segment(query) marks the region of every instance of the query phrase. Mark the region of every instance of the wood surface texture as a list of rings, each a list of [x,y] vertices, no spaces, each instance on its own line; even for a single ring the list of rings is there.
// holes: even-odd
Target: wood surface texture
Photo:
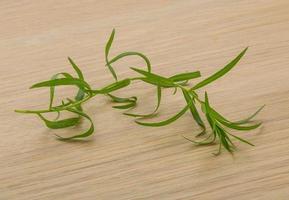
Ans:
[[[0,118],[1,135],[0,146],[0,200],[82,200],[107,199],[112,200],[143,199],[170,200],[181,199],[222,200],[226,199],[235,200],[289,200],[289,17],[289,0],[283,0],[191,0],[158,0],[136,1],[129,0],[107,1],[79,0],[47,0],[43,1],[31,0],[0,0],[0,70],[1,90],[0,103],[1,107]],[[47,108],[49,91],[45,89],[28,90],[33,83],[48,79],[55,73],[65,71],[74,73],[67,60],[67,56],[71,56],[82,69],[87,80],[95,87],[100,87],[112,82],[112,76],[104,65],[104,46],[113,28],[117,28],[111,56],[123,51],[137,51],[145,53],[152,61],[154,72],[168,76],[180,72],[200,70],[205,78],[222,67],[248,45],[250,48],[237,67],[221,79],[199,91],[202,98],[205,90],[209,93],[212,105],[230,119],[244,118],[264,104],[265,108],[256,119],[264,122],[261,128],[253,131],[235,133],[254,143],[255,148],[236,141],[238,149],[233,156],[225,151],[218,157],[211,155],[217,151],[218,145],[198,147],[183,139],[181,135],[193,136],[199,129],[188,113],[171,125],[159,128],[144,127],[135,124],[132,118],[122,115],[122,112],[111,108],[112,104],[104,97],[96,97],[84,106],[95,123],[95,134],[90,142],[62,142],[56,139],[53,134],[73,134],[85,127],[60,131],[51,131],[35,116],[14,113],[14,109],[26,109]],[[140,101],[135,111],[146,113],[154,109],[155,103],[155,88],[140,82],[127,89],[121,90],[117,94],[138,94]],[[179,111],[185,103],[181,93],[172,96],[173,91],[168,89],[164,93],[159,116],[151,120],[165,119]],[[145,66],[140,58],[126,58],[115,65],[117,72],[121,78],[135,75],[128,67]],[[74,90],[68,87],[56,91],[59,99],[71,94]]]

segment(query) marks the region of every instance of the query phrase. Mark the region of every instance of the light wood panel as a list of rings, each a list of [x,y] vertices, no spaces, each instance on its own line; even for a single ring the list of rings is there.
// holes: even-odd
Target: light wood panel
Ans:
[[[286,200],[289,195],[289,55],[289,0],[232,1],[228,0],[178,1],[161,0],[157,1],[95,1],[91,0],[81,1],[61,0],[31,1],[25,0],[21,1],[1,0],[0,5],[0,74],[1,78],[0,115],[1,136],[0,145],[0,199],[38,200],[115,199],[200,199],[204,200],[233,199],[270,199]],[[254,143],[255,147],[238,144],[239,150],[232,156],[225,152],[216,158],[211,153],[217,150],[217,145],[205,147],[196,147],[184,140],[180,135],[193,133],[199,131],[188,113],[172,125],[160,128],[141,127],[133,123],[132,119],[111,108],[111,104],[100,96],[84,106],[95,122],[96,128],[93,140],[85,143],[80,142],[64,143],[57,140],[52,136],[54,132],[49,130],[34,116],[21,115],[13,112],[14,108],[44,108],[48,102],[48,90],[28,90],[29,86],[38,81],[47,79],[54,73],[64,71],[72,72],[65,57],[71,56],[82,68],[88,81],[95,86],[102,86],[112,81],[112,77],[104,66],[104,45],[114,26],[117,31],[111,54],[126,50],[134,50],[143,52],[151,58],[155,72],[165,75],[197,69],[207,76],[220,68],[246,46],[251,46],[246,56],[230,74],[205,89],[210,93],[211,102],[220,112],[233,119],[244,117],[258,108],[261,104],[266,104],[266,108],[257,118],[265,122],[263,127],[255,131],[238,133]],[[119,93],[139,94],[141,99],[137,111],[147,112],[153,109],[154,89],[139,82],[130,89]],[[180,92],[174,97],[168,89],[165,93],[161,109],[160,119],[170,116],[179,110],[184,103]],[[117,70],[121,77],[133,75],[128,67],[144,65],[140,59],[128,59],[117,64]],[[65,89],[58,91],[64,96],[72,92]]]

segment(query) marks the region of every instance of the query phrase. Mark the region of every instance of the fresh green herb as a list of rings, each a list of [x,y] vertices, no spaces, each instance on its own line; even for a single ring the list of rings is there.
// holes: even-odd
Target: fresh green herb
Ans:
[[[133,109],[137,104],[137,97],[119,97],[111,93],[127,87],[135,81],[141,81],[156,87],[156,95],[157,101],[155,109],[151,113],[145,114],[137,114],[129,112],[125,112],[122,114],[136,118],[135,123],[145,126],[157,127],[167,125],[177,120],[189,110],[196,124],[201,128],[200,132],[196,134],[196,137],[207,135],[204,140],[195,140],[184,136],[184,138],[198,145],[206,145],[219,142],[219,149],[215,156],[221,153],[222,147],[229,152],[233,152],[236,147],[233,140],[237,140],[253,146],[253,144],[229,132],[230,129],[241,131],[253,130],[259,127],[262,123],[255,123],[251,120],[263,109],[263,106],[250,116],[245,119],[233,122],[224,117],[211,106],[207,92],[205,92],[204,100],[200,99],[197,90],[213,82],[228,73],[240,60],[244,55],[248,48],[246,48],[235,58],[226,65],[219,71],[189,88],[187,83],[193,79],[200,78],[202,74],[198,71],[186,72],[167,77],[151,72],[151,64],[147,56],[138,52],[123,52],[111,59],[109,57],[110,50],[115,36],[114,28],[105,46],[105,62],[115,81],[108,85],[98,89],[93,89],[88,82],[86,82],[82,71],[72,59],[68,57],[68,60],[76,73],[77,77],[65,72],[55,74],[51,79],[32,85],[31,88],[35,88],[50,87],[50,96],[48,109],[38,110],[14,110],[19,113],[36,114],[43,121],[48,128],[53,129],[58,129],[76,126],[84,119],[88,120],[91,123],[89,129],[77,135],[69,137],[64,137],[56,135],[59,139],[64,140],[81,139],[86,138],[92,135],[94,131],[94,125],[92,120],[82,107],[84,103],[97,95],[104,95],[110,98],[114,105],[112,107],[118,109]],[[142,121],[143,118],[150,118],[156,116],[161,104],[162,96],[162,90],[168,88],[173,88],[175,95],[179,88],[182,92],[186,105],[177,113],[164,121],[156,122],[150,122]],[[146,64],[146,70],[130,67],[133,71],[137,72],[140,76],[119,80],[112,64],[128,56],[138,56],[143,59]],[[61,86],[73,86],[79,88],[74,99],[67,98],[63,99],[61,104],[54,105],[55,88]],[[211,130],[209,131],[197,108],[201,108]],[[59,119],[63,112],[69,112],[76,116],[64,119]],[[45,113],[53,113],[57,114],[56,119],[50,120],[45,117]]]
[[[160,106],[161,100],[161,87],[159,86],[157,86],[157,103],[156,107],[153,112],[152,112],[148,114],[140,114],[126,113],[123,114],[134,117],[145,118],[151,117],[155,116]]]
[[[244,55],[246,52],[248,48],[249,47],[247,47],[235,58],[223,68],[219,71],[214,74],[206,79],[200,82],[193,87],[192,86],[192,90],[195,90],[204,86],[210,83],[223,76],[233,68],[239,61]]]

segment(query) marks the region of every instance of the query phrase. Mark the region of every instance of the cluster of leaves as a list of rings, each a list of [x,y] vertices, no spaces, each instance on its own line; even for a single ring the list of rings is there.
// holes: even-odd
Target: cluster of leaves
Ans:
[[[145,126],[157,127],[167,125],[177,120],[189,110],[193,118],[202,130],[196,137],[208,135],[203,140],[197,141],[184,137],[188,140],[199,145],[205,145],[219,142],[219,150],[216,154],[221,152],[222,147],[231,153],[236,148],[231,138],[233,138],[251,145],[251,143],[227,131],[230,129],[245,131],[255,129],[262,123],[252,124],[252,119],[262,110],[263,106],[252,115],[244,120],[233,122],[224,117],[214,109],[210,105],[207,93],[206,92],[203,102],[195,91],[211,83],[224,75],[234,67],[244,55],[247,50],[247,48],[242,51],[239,55],[217,72],[190,88],[187,83],[191,80],[202,77],[200,71],[196,71],[177,74],[170,77],[165,77],[151,72],[151,64],[148,58],[144,54],[137,52],[124,52],[110,59],[109,55],[115,34],[115,30],[113,30],[105,47],[105,55],[106,65],[110,71],[115,81],[111,84],[99,89],[93,89],[85,80],[83,73],[74,61],[70,57],[68,60],[78,76],[77,77],[65,72],[56,74],[49,80],[35,84],[30,88],[35,88],[46,87],[50,88],[50,100],[48,108],[43,110],[16,110],[18,113],[37,114],[49,129],[58,129],[70,127],[78,125],[82,119],[87,119],[91,124],[89,129],[81,133],[71,137],[64,137],[56,135],[59,139],[63,140],[80,139],[85,138],[93,134],[94,130],[94,125],[92,120],[85,112],[82,105],[96,95],[105,95],[110,98],[112,102],[117,103],[112,108],[121,109],[128,109],[137,106],[137,97],[119,97],[112,94],[115,91],[126,87],[135,81],[142,81],[155,87],[157,92],[157,103],[155,108],[151,113],[141,114],[125,112],[125,115],[136,118],[135,123]],[[141,121],[141,119],[155,116],[160,106],[162,95],[162,90],[168,88],[174,88],[174,94],[181,89],[186,105],[177,114],[163,121],[150,123]],[[129,56],[137,56],[144,60],[146,67],[146,71],[139,68],[130,68],[140,75],[136,77],[119,80],[112,64],[119,60]],[[64,99],[60,105],[54,105],[55,87],[65,85],[75,86],[79,89],[73,100],[69,98]],[[209,132],[196,106],[200,106],[207,120],[211,129]],[[60,118],[62,112],[69,112],[74,114],[74,117],[63,119]],[[56,119],[50,120],[43,116],[47,113],[57,113]]]

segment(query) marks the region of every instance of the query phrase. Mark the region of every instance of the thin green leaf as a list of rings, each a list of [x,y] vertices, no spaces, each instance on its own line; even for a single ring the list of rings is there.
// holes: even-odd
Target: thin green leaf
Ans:
[[[191,90],[195,90],[204,86],[212,82],[221,77],[231,70],[239,61],[244,55],[246,52],[248,48],[248,47],[244,49],[239,55],[223,68],[217,72],[206,79],[200,82],[193,87],[192,86]]]
[[[133,70],[145,76],[147,78],[143,78],[142,80],[149,83],[159,86],[166,87],[174,87],[176,86],[174,82],[173,81],[169,79],[152,73],[144,71],[144,70],[139,69],[135,68],[130,68]]]
[[[211,153],[216,156],[220,155],[221,151],[222,143],[220,141],[218,151],[217,153]]]
[[[216,129],[216,123],[214,119],[215,118],[212,118],[211,108],[209,103],[208,96],[207,92],[205,92],[205,102],[203,103],[202,104],[203,113],[204,111],[207,119],[207,121],[208,121],[211,128],[214,134],[217,134],[215,133]]]
[[[147,71],[150,72],[151,72],[151,64],[149,60],[144,54],[137,52],[125,52],[123,53],[122,53],[110,60],[107,64],[109,66],[111,64],[124,57],[131,56],[138,56],[142,58],[146,63],[147,67]]]
[[[85,88],[90,89],[90,86],[84,81],[79,79],[73,78],[61,78],[59,79],[44,81],[33,85],[29,88],[34,88],[47,87],[63,85],[73,85],[78,86],[78,87],[83,89]]]
[[[148,126],[155,127],[164,126],[169,124],[175,121],[181,117],[189,108],[190,107],[192,102],[189,103],[189,104],[184,107],[181,111],[172,117],[166,120],[159,122],[155,122],[151,123],[147,122],[143,122],[135,121],[136,123],[144,126]]]
[[[232,123],[237,124],[242,124],[249,123],[262,109],[266,106],[264,105],[257,110],[257,111],[247,118],[239,121],[235,121]]]
[[[113,108],[120,109],[126,109],[131,108],[136,106],[136,102],[131,102],[124,105],[121,105],[113,106]]]
[[[84,80],[84,77],[82,71],[80,69],[70,57],[68,57],[68,59],[70,63],[78,75],[78,76],[80,80]],[[75,98],[76,100],[80,100],[84,98],[85,94],[85,92],[81,89],[80,88]]]
[[[85,138],[93,134],[94,130],[94,125],[92,119],[86,114],[81,111],[73,109],[66,109],[69,111],[77,114],[89,120],[91,124],[89,129],[86,131],[80,134],[74,136],[68,137],[64,137],[57,135],[55,136],[59,137],[59,139],[63,140],[67,140],[76,139]]]
[[[254,125],[242,126],[233,122],[231,122],[224,117],[213,109],[211,109],[212,114],[213,114],[218,121],[225,126],[232,129],[245,131],[246,130],[251,130],[255,129],[261,125],[261,123],[255,124]]]
[[[210,114],[209,115],[211,114],[211,110],[208,98],[208,95],[206,91],[205,94],[205,102],[204,102],[206,114]]]
[[[117,97],[113,95],[109,94],[107,94],[112,100],[113,102],[120,103],[135,102],[137,101],[137,97],[133,96],[134,97],[125,98],[121,97]]]
[[[92,92],[94,92],[102,94],[107,94],[119,89],[123,88],[129,85],[131,81],[129,80],[131,79],[125,79],[120,81],[119,81],[109,85],[99,90],[92,90]]]
[[[84,77],[82,71],[80,69],[70,57],[68,57],[68,59],[70,63],[78,75],[78,76],[80,80],[84,80]]]
[[[200,145],[209,145],[214,143],[215,141],[215,134],[210,134],[208,137],[200,141],[198,141],[188,138],[183,135],[182,136],[187,140],[195,144]],[[208,140],[212,137],[212,136],[214,137],[210,140],[212,141],[206,141]]]
[[[258,128],[262,123],[258,123],[253,125],[247,126],[243,126],[237,125],[233,123],[229,123],[225,121],[221,120],[219,120],[221,124],[222,123],[225,126],[229,128],[242,131],[251,130]]]
[[[235,125],[241,125],[243,124],[250,123],[253,118],[263,109],[265,105],[264,105],[257,110],[257,111],[247,118],[243,120],[231,122],[231,121],[227,119],[212,108],[211,109],[214,115],[219,119],[223,121],[226,121],[227,123],[231,123]]]
[[[161,91],[161,87],[158,86],[157,89],[157,103],[156,107],[152,113],[146,114],[138,114],[128,113],[124,113],[124,115],[132,116],[133,117],[137,117],[146,118],[154,116],[159,108],[161,101],[161,96],[162,92]]]
[[[228,133],[228,134],[237,139],[249,145],[254,146],[255,146],[255,145],[244,139],[232,134]]]
[[[105,50],[105,55],[106,65],[109,69],[115,80],[117,81],[117,76],[115,71],[111,65],[110,65],[108,57],[111,46],[114,39],[115,31],[115,29],[113,29],[113,30],[106,45]]]
[[[216,133],[217,131],[220,137],[220,141],[221,139],[222,144],[225,148],[226,149],[230,152],[232,152],[232,151],[235,146],[231,140],[228,136],[224,129],[222,129],[222,127],[218,125],[216,127]]]
[[[218,121],[227,127],[232,129],[239,130],[252,130],[257,128],[263,123],[258,123],[253,125],[245,126],[241,126],[232,122],[231,122],[224,117],[220,114],[218,113],[213,109],[209,107],[207,92],[205,95],[205,104],[207,101],[208,108],[206,109],[209,109],[210,114],[215,116]]]
[[[201,133],[198,134],[198,136],[203,135],[201,134],[205,133],[206,129],[205,125],[198,112],[193,102],[190,107],[190,111],[193,117],[199,126],[203,129]],[[188,102],[192,101],[192,99],[191,95],[184,89],[182,89],[183,94],[187,103],[190,103]]]
[[[50,89],[50,98],[49,109],[51,109],[53,105],[55,90],[55,86],[51,86]],[[61,75],[62,75],[67,78],[74,78],[69,74],[64,72],[62,73],[58,73],[52,76],[51,80],[55,80],[56,79]]]
[[[227,151],[231,153],[232,151],[230,144],[228,142],[224,136],[225,135],[219,134],[219,139],[222,145]]]
[[[105,56],[107,57],[109,53],[112,43],[114,39],[115,33],[115,29],[113,29],[110,36],[105,48]]]
[[[169,79],[173,81],[174,82],[185,81],[200,77],[201,77],[201,75],[200,71],[194,71],[196,72],[191,72],[178,74],[170,77]]]
[[[175,87],[173,93],[174,96],[177,92],[178,88],[179,87]]]
[[[117,97],[113,95],[109,94],[107,94],[112,100],[113,102],[120,103],[126,103],[122,105],[118,105],[112,107],[114,108],[121,109],[126,109],[131,108],[136,106],[137,97],[131,97],[127,98]]]
[[[53,129],[58,129],[74,126],[79,123],[80,117],[76,117],[64,119],[63,120],[51,121],[47,119],[39,113],[37,115],[43,120],[48,128]]]
[[[75,105],[75,104],[80,101],[81,101],[81,99],[79,100],[73,101],[72,99],[68,98],[67,99],[69,103],[68,105],[73,105],[74,103],[75,107],[74,105],[74,108],[80,111],[83,111],[81,104],[80,104]]]

